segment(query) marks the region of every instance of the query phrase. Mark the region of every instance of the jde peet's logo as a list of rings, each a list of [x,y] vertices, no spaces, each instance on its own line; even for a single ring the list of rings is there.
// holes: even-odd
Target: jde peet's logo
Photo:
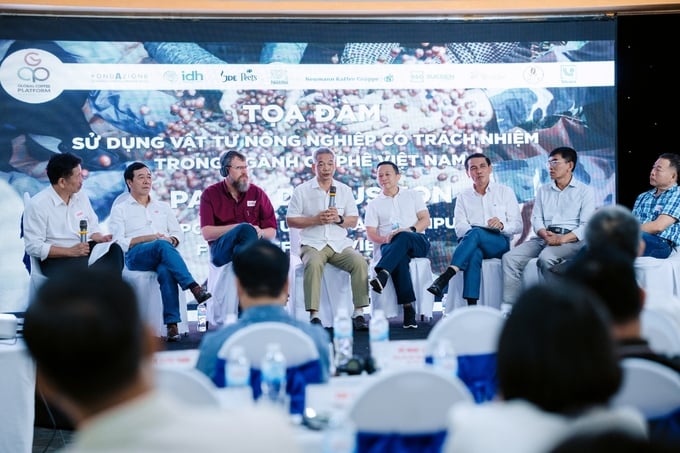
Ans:
[[[254,82],[258,80],[257,76],[254,74],[252,69],[248,69],[245,73],[241,73],[240,76],[240,80],[243,81],[247,81]]]
[[[63,63],[54,55],[43,50],[30,48],[17,51],[8,56],[0,66],[0,83],[7,93],[16,99],[25,102],[35,104],[47,102],[56,98],[63,91],[62,80],[58,75]]]

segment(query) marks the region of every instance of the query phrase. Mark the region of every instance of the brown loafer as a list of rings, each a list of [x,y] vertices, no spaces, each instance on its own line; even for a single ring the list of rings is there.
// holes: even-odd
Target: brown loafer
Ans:
[[[169,342],[175,342],[180,341],[181,337],[179,333],[178,327],[177,323],[170,323],[168,324],[167,325],[167,332],[166,341]]]

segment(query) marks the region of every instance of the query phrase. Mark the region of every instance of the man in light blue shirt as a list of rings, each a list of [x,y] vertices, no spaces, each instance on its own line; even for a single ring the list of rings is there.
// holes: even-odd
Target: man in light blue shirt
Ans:
[[[541,186],[537,192],[531,218],[532,227],[536,236],[507,252],[502,258],[502,264],[504,281],[503,292],[503,304],[513,304],[522,289],[522,276],[527,263],[533,258],[538,258],[537,265],[544,278],[551,267],[574,256],[584,244],[585,227],[595,209],[594,193],[592,188],[575,179],[573,174],[577,161],[577,152],[571,147],[558,147],[549,154],[548,166],[552,182]]]

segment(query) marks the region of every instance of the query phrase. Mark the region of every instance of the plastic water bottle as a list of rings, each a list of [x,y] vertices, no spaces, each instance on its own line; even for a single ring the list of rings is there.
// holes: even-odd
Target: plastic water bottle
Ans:
[[[250,362],[246,355],[243,347],[239,345],[236,345],[231,348],[228,359],[225,365],[225,373],[226,383],[228,387],[246,387],[250,385]]]
[[[207,332],[207,307],[205,302],[197,304],[197,328],[198,332]]]
[[[267,351],[261,363],[261,379],[262,401],[279,406],[285,406],[286,402],[286,362],[279,343],[269,343],[267,346]]]
[[[433,363],[434,367],[450,377],[457,377],[458,362],[456,352],[450,340],[446,338],[443,338],[438,341],[433,352]]]
[[[334,320],[333,332],[334,332],[335,365],[337,369],[345,366],[352,357],[353,353],[353,330],[352,321],[346,308],[339,308],[336,313]]]
[[[378,368],[380,368],[380,362],[376,355],[378,355],[380,346],[376,344],[388,342],[389,340],[389,324],[385,316],[384,310],[380,309],[374,309],[369,324],[369,337],[371,350],[371,354]]]

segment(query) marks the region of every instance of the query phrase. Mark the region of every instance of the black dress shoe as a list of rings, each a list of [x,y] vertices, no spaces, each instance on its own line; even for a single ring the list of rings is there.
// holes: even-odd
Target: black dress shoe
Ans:
[[[364,317],[365,316],[360,315],[358,316],[357,316],[352,319],[353,323],[353,329],[356,331],[367,331],[369,327]]]
[[[198,286],[191,290],[198,304],[204,302],[212,297],[211,293],[210,293],[202,287]]]
[[[373,290],[379,294],[381,294],[389,278],[389,274],[390,273],[383,269],[377,273],[376,277],[372,279],[369,283]]]
[[[447,282],[443,284],[442,283],[440,279],[441,278],[437,278],[430,287],[426,288],[428,289],[426,290],[437,297],[442,297],[443,293],[443,286],[445,286]]]

